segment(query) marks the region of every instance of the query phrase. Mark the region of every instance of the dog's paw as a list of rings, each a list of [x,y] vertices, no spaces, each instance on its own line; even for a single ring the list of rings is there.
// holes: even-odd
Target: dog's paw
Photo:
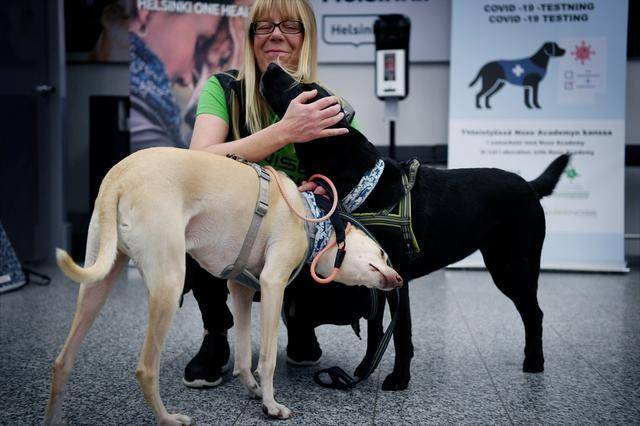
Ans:
[[[262,390],[251,371],[247,369],[238,372],[238,377],[241,382],[245,387],[247,391],[250,398],[254,399],[258,399],[262,398]]]
[[[262,409],[265,414],[270,418],[275,419],[283,419],[281,420],[287,419],[291,417],[293,413],[285,406],[276,402],[269,404],[263,404]]]
[[[43,423],[44,426],[66,426],[68,423],[66,419],[61,418],[58,418],[54,419],[46,419]]]
[[[167,426],[178,426],[191,425],[192,421],[190,417],[181,414],[175,413],[177,414],[170,414],[166,417],[161,419],[158,423],[158,425]]]
[[[544,371],[544,358],[526,357],[523,363],[523,372],[530,373],[539,373]]]
[[[382,390],[387,391],[394,391],[403,390],[407,389],[410,381],[410,373],[396,372],[394,371],[385,378],[382,385]]]
[[[260,386],[256,383],[253,386],[247,389],[248,391],[249,397],[252,399],[262,399],[262,390]]]

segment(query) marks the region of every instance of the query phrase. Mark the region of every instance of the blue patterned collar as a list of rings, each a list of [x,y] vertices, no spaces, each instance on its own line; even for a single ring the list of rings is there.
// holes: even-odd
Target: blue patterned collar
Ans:
[[[357,185],[342,199],[342,203],[345,210],[350,213],[360,207],[373,190],[378,182],[383,172],[385,164],[382,159],[378,159],[377,163],[372,169],[365,173]],[[307,259],[310,264],[313,259],[329,242],[333,229],[329,220],[325,220],[316,224],[308,228],[312,234],[309,238],[313,240],[313,246]],[[314,218],[318,218],[326,214],[323,210],[318,207],[316,203],[314,194],[311,192],[302,192],[301,194],[307,203],[308,209]]]
[[[342,204],[345,210],[350,213],[358,209],[371,193],[377,184],[384,170],[385,164],[382,159],[378,159],[375,166],[365,174],[363,176],[359,182],[342,200]]]

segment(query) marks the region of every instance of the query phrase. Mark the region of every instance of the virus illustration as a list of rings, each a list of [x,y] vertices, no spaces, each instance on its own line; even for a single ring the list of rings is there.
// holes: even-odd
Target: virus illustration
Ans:
[[[570,52],[575,58],[575,60],[579,60],[582,66],[585,62],[591,59],[592,55],[595,55],[596,52],[592,50],[591,46],[584,41],[582,41],[580,45],[575,45],[575,51]]]
[[[570,181],[572,181],[578,177],[580,176],[576,170],[572,167],[570,166],[564,173]]]

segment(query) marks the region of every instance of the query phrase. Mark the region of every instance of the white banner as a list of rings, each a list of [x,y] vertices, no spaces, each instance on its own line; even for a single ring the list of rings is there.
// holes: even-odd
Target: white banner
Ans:
[[[373,24],[380,14],[403,14],[411,19],[410,62],[424,62],[445,61],[449,60],[449,48],[451,5],[450,0],[379,1],[338,0],[312,0],[318,26],[318,58],[320,63],[375,63],[375,43]]]
[[[553,195],[542,200],[546,215],[547,231],[542,257],[542,267],[548,269],[619,271],[627,270],[624,258],[624,177],[626,34],[627,2],[623,0],[599,0],[571,3],[551,3],[547,1],[513,0],[507,4],[473,0],[453,0],[449,143],[449,167],[497,167],[514,172],[529,180],[536,178],[554,158],[565,152],[573,153],[572,158]],[[454,266],[467,267],[484,266],[480,254],[476,253]]]

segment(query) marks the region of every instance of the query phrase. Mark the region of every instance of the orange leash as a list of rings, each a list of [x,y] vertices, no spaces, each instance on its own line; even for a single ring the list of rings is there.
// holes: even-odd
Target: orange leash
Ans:
[[[335,187],[331,180],[325,176],[320,174],[315,174],[309,178],[309,182],[317,177],[325,181],[331,189],[333,194],[333,203],[329,212],[324,216],[320,218],[309,218],[295,209],[287,197],[281,183],[278,172],[272,166],[266,166],[265,169],[271,172],[286,203],[291,210],[300,218],[305,221],[315,223],[321,222],[329,219],[334,212],[337,206],[338,195]],[[330,275],[326,278],[320,278],[315,271],[316,265],[320,257],[327,251],[336,244],[336,239],[331,243],[329,244],[314,257],[310,269],[312,277],[318,284],[326,284],[332,282],[337,274],[339,268],[334,267]],[[351,228],[351,224],[348,222],[345,232],[345,237]],[[341,248],[339,246],[339,250],[346,250],[346,245],[344,242]]]
[[[310,270],[312,277],[317,283],[322,284],[326,284],[332,282],[337,274],[339,268],[334,266],[332,271],[329,276],[325,278],[321,278],[317,275],[315,271],[317,262],[323,254],[336,244],[335,238],[334,240],[318,253],[314,258],[311,264]],[[351,223],[347,223],[345,231],[345,236],[351,229]],[[340,250],[345,250],[345,243],[343,246],[338,248]]]
[[[325,176],[320,174],[315,174],[309,178],[310,181],[316,178],[319,178],[325,181],[330,187],[332,191],[333,198],[333,202],[332,207],[328,213],[324,216],[320,218],[309,218],[304,215],[294,208],[286,196],[280,180],[277,171],[270,166],[267,166],[264,168],[271,172],[274,177],[282,195],[285,201],[291,210],[300,218],[308,222],[316,223],[324,221],[329,219],[334,212],[337,206],[338,198],[337,190],[331,180]]]

